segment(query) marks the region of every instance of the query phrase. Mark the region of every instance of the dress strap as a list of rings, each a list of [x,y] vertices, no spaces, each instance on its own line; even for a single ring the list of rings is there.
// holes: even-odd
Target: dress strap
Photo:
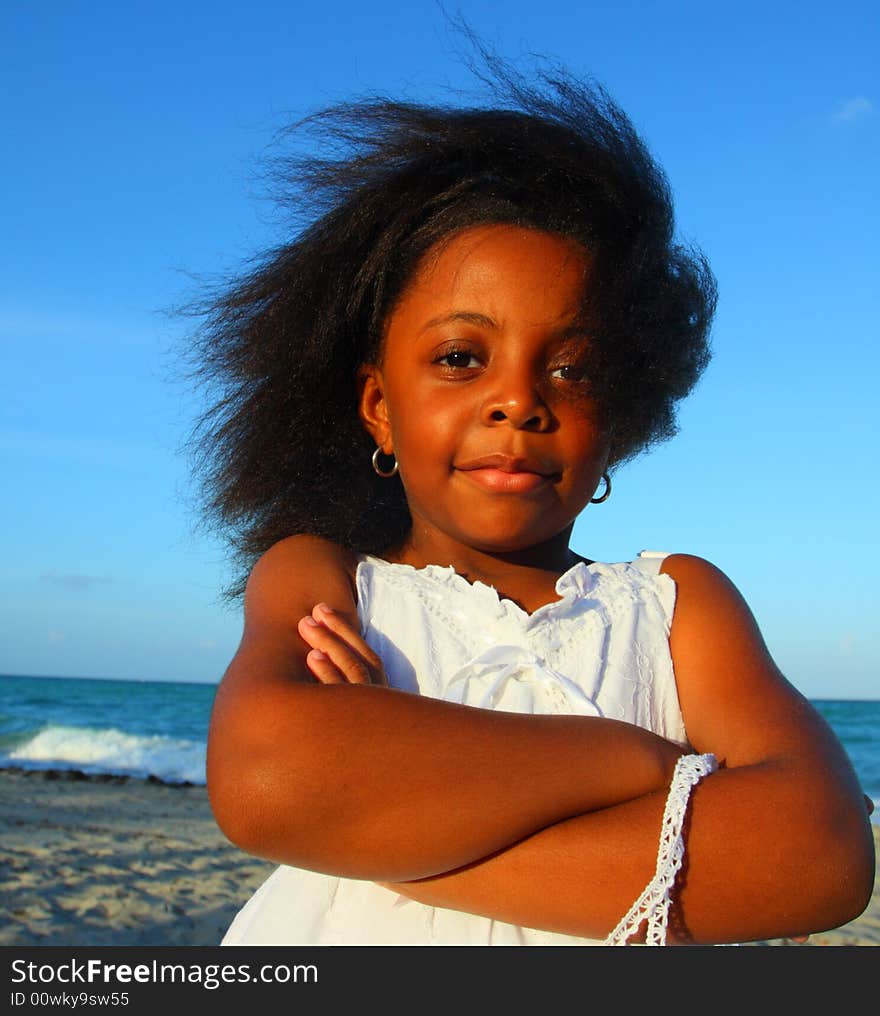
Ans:
[[[669,553],[664,551],[642,550],[638,555],[631,563],[631,565],[650,575],[655,575],[659,574],[661,565],[664,559],[669,556]]]
[[[666,931],[672,890],[685,853],[683,826],[688,803],[692,789],[701,779],[717,770],[717,760],[713,754],[683,755],[676,764],[664,812],[655,874],[645,889],[603,944],[608,945],[626,945],[629,939],[647,918],[646,945],[661,946],[666,945]]]

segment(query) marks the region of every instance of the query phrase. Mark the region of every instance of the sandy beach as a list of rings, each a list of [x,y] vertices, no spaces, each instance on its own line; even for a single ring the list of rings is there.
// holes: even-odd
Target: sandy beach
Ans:
[[[0,883],[6,919],[0,934],[0,946],[216,946],[239,906],[275,866],[240,852],[226,841],[213,822],[204,786],[170,786],[157,782],[117,777],[84,778],[81,774],[0,769]],[[839,929],[812,936],[806,945],[880,945],[880,888],[876,882],[871,904],[861,917]],[[880,854],[880,827],[873,827]],[[774,940],[767,945],[787,945],[788,940]]]

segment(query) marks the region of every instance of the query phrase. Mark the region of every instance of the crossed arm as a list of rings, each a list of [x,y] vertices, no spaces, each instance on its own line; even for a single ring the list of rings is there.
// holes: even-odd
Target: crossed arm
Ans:
[[[635,726],[592,717],[544,717],[490,712],[400,693],[384,686],[381,663],[359,637],[347,569],[336,548],[299,538],[271,550],[254,571],[248,592],[243,642],[218,691],[209,741],[208,780],[214,812],[227,835],[246,850],[281,862],[379,882],[415,899],[533,927],[595,937],[607,935],[653,873],[666,787],[680,749]],[[681,940],[732,941],[805,933],[840,925],[863,910],[873,879],[873,844],[859,788],[846,756],[822,720],[775,669],[742,598],[719,572],[698,559],[674,557],[665,565],[679,587],[671,641],[682,708],[694,750],[715,752],[725,767],[696,788],[691,809],[687,866],[678,896]]]

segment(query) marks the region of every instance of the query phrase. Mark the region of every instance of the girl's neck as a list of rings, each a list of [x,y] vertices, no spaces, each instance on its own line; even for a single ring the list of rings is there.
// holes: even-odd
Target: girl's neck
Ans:
[[[381,556],[390,562],[406,564],[419,568],[431,565],[450,567],[470,582],[478,581],[495,588],[499,595],[515,602],[525,610],[532,612],[545,604],[558,599],[555,589],[558,578],[578,562],[586,560],[569,549],[570,529],[552,540],[540,545],[510,552],[491,552],[465,546],[454,541],[421,541],[416,533],[411,531],[401,544],[384,552]]]

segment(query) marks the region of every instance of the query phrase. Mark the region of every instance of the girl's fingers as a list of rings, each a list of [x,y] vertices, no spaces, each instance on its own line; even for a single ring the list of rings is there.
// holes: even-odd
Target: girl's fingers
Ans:
[[[344,676],[326,654],[319,650],[313,649],[307,654],[306,661],[310,671],[318,682],[324,684],[341,684],[348,683]]]
[[[351,680],[360,683],[367,682],[387,686],[387,680],[381,659],[362,637],[357,629],[325,603],[319,603],[313,608],[312,617],[323,627],[338,637],[351,653],[350,657],[343,648],[342,660],[351,660],[351,668],[344,667]],[[362,672],[365,665],[366,675]]]
[[[372,662],[378,659],[372,652],[367,660],[336,633],[322,623],[318,623],[312,616],[301,618],[298,627],[299,634],[312,650],[307,660],[310,670],[324,683],[353,683],[357,684],[384,683],[384,675],[380,663],[377,669]],[[321,655],[314,656],[315,651]]]
[[[312,615],[315,620],[324,625],[351,647],[351,649],[365,660],[370,668],[376,671],[381,671],[382,667],[381,660],[368,644],[348,622],[325,603],[319,603],[313,608]]]

